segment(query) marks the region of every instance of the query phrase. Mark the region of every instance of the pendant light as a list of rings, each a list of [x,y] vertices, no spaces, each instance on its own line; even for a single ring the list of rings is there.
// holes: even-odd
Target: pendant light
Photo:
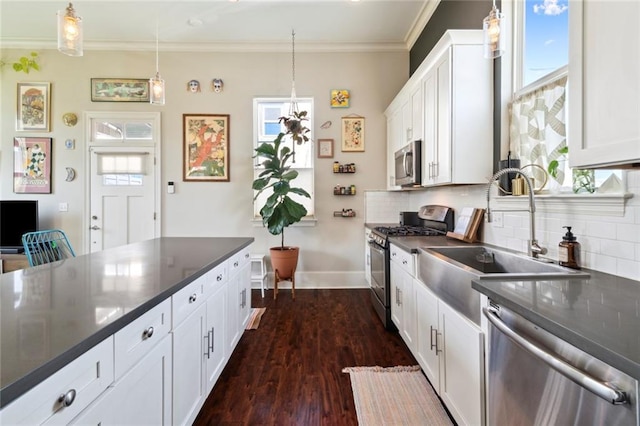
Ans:
[[[488,16],[483,19],[484,47],[484,57],[489,59],[498,58],[505,52],[504,41],[504,37],[501,33],[503,29],[504,21],[504,14],[500,12],[495,3],[495,0],[493,0],[493,6]]]
[[[150,103],[156,105],[165,105],[165,85],[164,81],[161,77],[159,71],[159,60],[158,23],[156,23],[156,75],[149,80],[150,90]]]
[[[83,35],[82,18],[76,15],[76,14],[71,2],[65,10],[59,10],[57,13],[57,27],[58,31],[57,48],[62,53],[71,56],[83,56]]]

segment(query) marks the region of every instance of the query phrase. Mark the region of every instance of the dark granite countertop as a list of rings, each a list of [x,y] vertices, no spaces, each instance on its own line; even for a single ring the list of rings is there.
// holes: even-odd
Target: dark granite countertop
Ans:
[[[486,295],[491,299],[595,357],[635,378],[640,380],[640,282],[596,271],[588,270],[591,275],[589,279],[524,281],[472,281],[472,288]]]
[[[253,242],[253,238],[224,238],[164,237],[80,256],[49,264],[0,275],[0,409],[106,338],[113,334],[194,280]]]

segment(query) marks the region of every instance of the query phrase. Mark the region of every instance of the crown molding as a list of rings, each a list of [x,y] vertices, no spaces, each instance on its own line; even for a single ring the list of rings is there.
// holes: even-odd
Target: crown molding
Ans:
[[[426,0],[421,10],[408,33],[406,38],[407,48],[409,50],[411,49],[421,34],[437,8],[441,0]]]

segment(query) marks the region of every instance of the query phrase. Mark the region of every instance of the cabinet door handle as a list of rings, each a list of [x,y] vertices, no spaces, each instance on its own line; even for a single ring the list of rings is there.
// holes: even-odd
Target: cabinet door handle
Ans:
[[[197,294],[195,293],[193,294],[189,297],[189,303],[192,303],[196,301],[197,299]]]
[[[212,327],[210,333],[211,333],[211,337],[209,341],[209,348],[210,352],[214,353],[215,335],[214,333],[215,331],[214,327]]]
[[[207,342],[205,347],[205,351],[203,355],[207,357],[208,360],[210,357],[210,350],[209,352],[210,344],[210,335],[209,331],[205,337],[204,335],[204,340],[205,338]]]
[[[443,350],[439,348],[438,341],[438,336],[442,336],[442,333],[437,332],[437,329],[436,331],[436,336],[435,343],[436,343],[435,347],[436,351],[436,355],[437,355],[442,352],[443,352]]]
[[[222,281],[222,274],[221,274],[217,276],[216,280],[218,281]]]
[[[71,389],[66,392],[66,393],[62,394],[58,397],[58,401],[62,406],[67,407],[71,406],[75,400],[76,395],[76,391],[75,389]]]
[[[238,267],[239,266],[239,262],[237,261],[235,262],[234,263],[234,267]]]
[[[432,326],[430,326],[430,347],[432,351],[435,348],[437,352],[437,330]],[[434,344],[434,331],[436,331],[436,341]]]
[[[153,326],[151,326],[149,327],[143,331],[143,339],[146,339],[152,337],[154,330]]]

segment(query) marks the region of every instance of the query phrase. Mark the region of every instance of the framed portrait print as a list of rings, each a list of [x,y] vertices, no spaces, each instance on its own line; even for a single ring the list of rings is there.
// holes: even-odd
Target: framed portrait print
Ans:
[[[331,92],[331,98],[330,103],[332,108],[348,108],[350,104],[350,95],[349,90],[341,89],[332,89]]]
[[[91,102],[150,102],[149,83],[149,79],[133,79],[111,78],[91,78]]]
[[[13,177],[15,193],[48,194],[51,193],[51,166],[52,138],[34,137],[18,137],[14,139],[14,170]]]
[[[51,84],[48,82],[25,82],[21,83],[17,83],[17,112],[16,131],[39,131],[48,132],[50,129],[50,108]]]
[[[318,158],[333,158],[333,150],[334,140],[332,139],[319,139],[318,142]]]
[[[364,134],[364,117],[356,116],[348,116],[342,118],[342,152],[364,152],[364,141],[365,143]]]
[[[229,160],[229,138],[230,116],[226,114],[183,114],[183,181],[205,181],[226,182],[230,181]]]

